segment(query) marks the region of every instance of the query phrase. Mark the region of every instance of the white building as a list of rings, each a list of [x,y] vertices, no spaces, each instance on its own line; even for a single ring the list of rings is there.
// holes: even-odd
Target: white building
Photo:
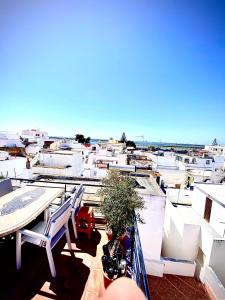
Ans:
[[[34,143],[43,143],[44,141],[49,139],[48,134],[47,132],[41,131],[38,129],[30,129],[32,130],[26,129],[28,130],[23,130],[21,134],[21,137],[29,142]]]
[[[39,158],[37,164],[32,167],[33,173],[45,175],[69,176],[81,176],[82,173],[84,169],[83,165],[83,158],[81,153],[69,151],[48,151],[44,152],[44,151],[40,153],[39,154]]]
[[[225,299],[225,233],[225,185],[203,184],[196,184],[192,196],[192,206],[176,205],[172,205],[169,195],[166,205],[163,245],[162,250],[162,255],[175,259],[177,261],[183,261],[188,262],[179,269],[174,268],[174,274],[194,276],[194,275],[202,281],[211,295],[216,299]],[[188,269],[188,265],[193,267]]]
[[[0,161],[8,160],[9,158],[9,153],[6,151],[0,151]]]
[[[162,153],[156,152],[158,153],[146,153],[146,154],[152,161],[153,162],[152,165],[153,170],[160,169],[178,170],[179,168],[176,161],[176,157],[173,152],[160,152]]]
[[[213,146],[214,145],[206,145],[205,148],[205,150],[218,155],[222,155],[225,156],[225,146],[221,146],[217,145]]]
[[[210,171],[214,171],[218,169],[224,169],[224,156],[219,155],[221,156],[216,155],[208,157],[198,157],[194,156],[194,157],[186,155],[177,155],[176,158],[176,162],[180,170],[185,170],[196,169]]]
[[[42,146],[39,145],[35,143],[36,144],[31,144],[26,147],[25,150],[27,155],[32,156],[36,155],[40,150],[41,152]]]
[[[10,157],[10,159],[8,160],[0,161],[0,176],[9,177],[16,177],[23,178],[23,174],[26,167],[26,158],[24,157]]]
[[[0,147],[9,147],[7,148],[14,147],[23,147],[24,149],[24,146],[21,141],[20,138],[20,136],[16,133],[8,132],[4,131],[0,131]]]
[[[163,193],[154,179],[150,177],[148,178],[137,177],[136,179],[140,185],[145,187],[145,189],[137,189],[138,193],[145,201],[145,209],[141,210],[141,215],[144,220],[145,224],[138,224],[139,231],[145,263],[146,270],[147,274],[158,276],[162,276],[163,274],[164,264],[161,259],[161,253],[163,234],[163,229],[165,208],[166,198],[164,193]]]

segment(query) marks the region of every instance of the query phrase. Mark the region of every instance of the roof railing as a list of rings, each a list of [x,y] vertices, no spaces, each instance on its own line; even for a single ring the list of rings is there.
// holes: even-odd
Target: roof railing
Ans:
[[[150,300],[150,293],[148,283],[144,260],[141,243],[138,228],[136,218],[134,213],[133,223],[134,221],[134,223],[131,234],[132,237],[131,242],[131,263],[133,271],[133,275],[132,276],[134,280],[135,280],[137,284],[142,290],[147,300]]]

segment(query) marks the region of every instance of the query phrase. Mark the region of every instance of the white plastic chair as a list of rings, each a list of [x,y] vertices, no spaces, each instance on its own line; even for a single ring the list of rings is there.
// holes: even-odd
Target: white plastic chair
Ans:
[[[70,216],[72,220],[73,227],[75,239],[77,239],[78,238],[76,224],[76,216],[78,213],[80,208],[83,195],[84,191],[84,188],[82,184],[78,187],[78,188],[75,195],[74,196],[71,201],[71,216]]]
[[[31,230],[24,229],[17,231],[16,238],[16,262],[17,270],[21,269],[21,247],[23,243],[28,242],[46,248],[47,255],[52,277],[56,277],[56,272],[55,265],[53,259],[52,253],[52,249],[62,237],[65,233],[67,241],[69,250],[71,250],[71,243],[68,226],[68,221],[71,214],[71,204],[69,198],[62,206],[58,207],[55,211],[50,217],[46,225],[43,221],[34,226]]]
[[[84,188],[82,184],[78,186],[78,187],[75,191],[71,196],[70,198],[71,208],[71,214],[70,216],[72,220],[72,222],[74,233],[75,239],[77,239],[78,238],[76,226],[76,216],[78,213],[80,208],[83,195],[84,191]],[[57,208],[58,207],[57,204],[52,204],[50,208],[50,213],[53,213]]]

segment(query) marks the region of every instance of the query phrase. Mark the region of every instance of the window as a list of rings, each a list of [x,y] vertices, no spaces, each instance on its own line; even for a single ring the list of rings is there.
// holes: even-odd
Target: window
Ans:
[[[212,162],[210,160],[206,160],[206,164],[208,165]]]

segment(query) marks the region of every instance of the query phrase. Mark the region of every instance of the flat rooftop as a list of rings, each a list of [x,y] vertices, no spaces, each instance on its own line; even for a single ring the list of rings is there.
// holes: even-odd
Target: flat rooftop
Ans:
[[[186,205],[190,205],[192,204],[193,192],[188,189],[183,189],[167,188],[166,190],[166,194],[170,202],[180,204]]]
[[[159,186],[156,182],[156,180],[151,176],[149,177],[135,177],[135,179],[138,183],[141,186],[145,188],[141,189],[139,189],[137,190],[141,192],[140,193],[153,195],[158,196],[165,196],[165,195]]]
[[[157,169],[161,176],[161,177],[166,185],[170,186],[174,186],[176,184],[185,184],[186,172],[182,170],[172,170],[160,168]]]

